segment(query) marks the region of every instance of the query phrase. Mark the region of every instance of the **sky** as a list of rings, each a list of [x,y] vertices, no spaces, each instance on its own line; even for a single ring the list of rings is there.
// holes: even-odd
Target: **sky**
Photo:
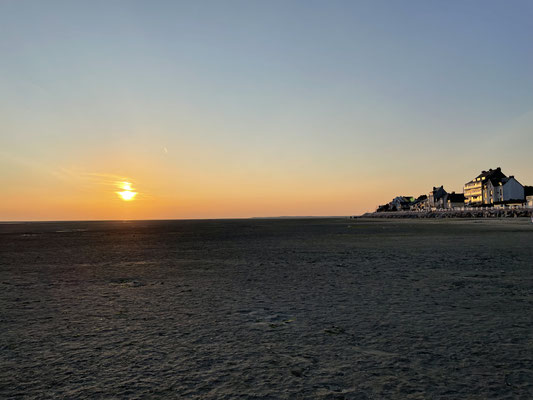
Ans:
[[[530,0],[366,1],[252,1],[110,1],[0,0],[0,220],[48,220],[226,218],[299,215],[355,215],[368,211],[398,195],[421,195],[442,184],[449,191],[462,191],[464,184],[485,169],[500,167],[524,185],[533,185],[533,4]],[[123,189],[136,194],[127,202],[120,193]]]

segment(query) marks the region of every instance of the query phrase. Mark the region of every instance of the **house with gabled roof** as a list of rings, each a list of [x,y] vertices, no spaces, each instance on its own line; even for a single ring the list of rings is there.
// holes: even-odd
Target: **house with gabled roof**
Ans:
[[[487,203],[492,205],[497,204],[524,202],[525,198],[524,191],[524,186],[519,183],[512,175],[508,177],[500,178],[491,178],[487,180],[487,183],[484,189],[484,197],[487,199]]]
[[[427,210],[429,209],[428,204],[428,199],[427,195],[420,195],[418,198],[413,201],[410,205],[410,210],[415,211],[422,211]]]
[[[445,208],[445,197],[447,194],[446,190],[444,190],[443,186],[439,186],[441,187],[433,187],[433,189],[428,195],[428,204],[429,208],[434,209],[440,209]]]
[[[408,210],[409,210],[410,206],[410,204],[414,201],[414,197],[410,196],[398,196],[394,198],[390,204],[392,209],[394,209],[394,207],[397,211]]]

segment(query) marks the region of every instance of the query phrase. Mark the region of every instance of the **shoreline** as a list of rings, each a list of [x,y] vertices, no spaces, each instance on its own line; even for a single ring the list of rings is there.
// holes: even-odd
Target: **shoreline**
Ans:
[[[428,211],[424,212],[416,211],[400,211],[378,212],[366,213],[359,216],[354,216],[350,218],[410,218],[414,219],[419,218],[430,218],[434,219],[451,218],[525,218],[533,217],[533,209],[523,209],[502,209],[468,210],[458,210]]]

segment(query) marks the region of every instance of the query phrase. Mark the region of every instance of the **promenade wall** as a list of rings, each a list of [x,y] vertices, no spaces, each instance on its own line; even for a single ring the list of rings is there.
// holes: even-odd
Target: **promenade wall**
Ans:
[[[360,218],[508,218],[529,217],[533,216],[533,210],[529,208],[499,209],[488,208],[487,209],[451,210],[419,211],[402,211],[366,213],[358,217]]]

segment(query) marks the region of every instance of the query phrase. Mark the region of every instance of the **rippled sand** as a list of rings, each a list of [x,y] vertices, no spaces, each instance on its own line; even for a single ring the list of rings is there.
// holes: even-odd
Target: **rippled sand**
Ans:
[[[533,391],[533,224],[525,220],[424,221],[318,219],[310,220],[276,220],[0,224],[0,398],[52,398],[333,399],[532,399]]]

